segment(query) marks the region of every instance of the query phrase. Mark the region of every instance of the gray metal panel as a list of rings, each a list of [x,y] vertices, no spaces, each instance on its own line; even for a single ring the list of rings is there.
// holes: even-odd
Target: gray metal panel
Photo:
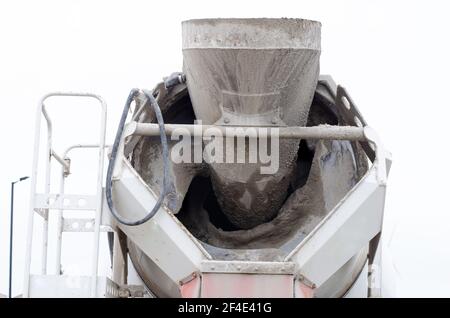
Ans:
[[[208,259],[210,256],[174,215],[162,207],[155,216],[144,224],[137,226],[128,226],[117,224],[132,242],[133,241],[155,264],[157,264],[173,282],[177,284],[186,277],[199,270],[201,261]],[[142,217],[156,203],[156,197],[151,190],[137,174],[125,158],[122,162],[121,177],[114,183],[113,196],[117,210],[125,217],[129,219],[137,219]]]
[[[330,213],[316,228],[286,259],[298,263],[298,273],[317,286],[319,286],[367,244],[368,241],[381,231],[385,192],[385,187],[379,184],[376,177],[376,170],[374,165],[369,172],[357,185]]]

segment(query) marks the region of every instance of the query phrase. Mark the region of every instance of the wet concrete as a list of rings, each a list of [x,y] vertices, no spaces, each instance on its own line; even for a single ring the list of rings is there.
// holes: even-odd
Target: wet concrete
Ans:
[[[194,236],[204,243],[207,249],[218,258],[244,259],[249,257],[260,260],[268,260],[281,257],[301,241],[353,186],[367,170],[367,159],[358,144],[351,143],[347,141],[302,141],[289,177],[285,181],[285,191],[281,201],[268,195],[261,195],[259,199],[280,206],[274,216],[260,224],[250,227],[242,227],[232,221],[229,214],[223,212],[222,206],[215,190],[214,171],[204,164],[171,164],[171,172],[173,179],[173,192],[165,204],[174,212]],[[158,193],[162,182],[162,162],[160,156],[161,151],[158,138],[145,137],[137,142],[132,155],[132,163],[143,179]],[[172,105],[164,105],[164,116],[167,123],[191,123],[194,119],[186,89],[175,99],[169,99]],[[307,125],[334,124],[343,124],[332,104],[327,104],[316,95],[312,104]],[[245,199],[245,194],[235,190],[231,187],[229,195]],[[258,206],[250,207],[258,211]]]
[[[203,242],[213,246],[228,249],[281,249],[284,245],[288,248],[297,244],[301,241],[359,180],[354,154],[351,144],[345,141],[321,141],[317,143],[310,171],[305,185],[296,189],[287,197],[275,218],[268,222],[261,224],[250,229],[228,231],[217,227],[211,222],[209,214],[204,205],[208,192],[203,188],[192,189],[191,196],[180,218],[192,233]],[[258,258],[264,256],[268,251],[258,253]],[[295,242],[288,243],[291,238]],[[295,173],[302,173],[297,169]],[[270,252],[270,258],[274,254]]]

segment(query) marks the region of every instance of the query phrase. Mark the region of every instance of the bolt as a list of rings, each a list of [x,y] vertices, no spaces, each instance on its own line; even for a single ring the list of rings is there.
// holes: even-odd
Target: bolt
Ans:
[[[273,124],[277,124],[277,118],[272,118],[271,123]]]
[[[223,120],[225,124],[228,124],[230,122],[229,118],[224,118]]]

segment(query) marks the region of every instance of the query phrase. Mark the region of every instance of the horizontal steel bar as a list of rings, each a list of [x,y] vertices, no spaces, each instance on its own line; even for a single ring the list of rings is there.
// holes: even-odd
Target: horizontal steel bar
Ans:
[[[91,148],[98,148],[100,147],[99,144],[75,144],[65,149],[63,157],[66,158],[68,155],[68,153],[75,149],[86,148],[84,149]],[[110,147],[110,145],[105,145],[105,149],[106,148]]]
[[[208,130],[213,129],[220,132],[223,137],[249,137],[249,135],[255,137],[260,135],[263,131],[267,132],[269,136],[276,136],[274,129],[278,129],[278,138],[286,138],[319,139],[342,140],[354,140],[362,141],[366,140],[364,128],[352,126],[333,126],[327,125],[308,127],[267,127],[245,126],[228,126],[206,125],[169,124],[168,124],[165,124],[165,131],[168,136],[172,135],[177,129],[179,134],[186,130],[191,136],[200,137],[204,135]],[[158,124],[146,123],[140,123],[132,122],[127,129],[128,135],[155,136],[159,136],[159,128]],[[258,134],[254,136],[253,133]]]
[[[245,273],[268,274],[293,274],[295,270],[295,263],[291,262],[275,262],[253,261],[213,261],[209,260],[201,262],[201,271],[204,272],[229,273]]]

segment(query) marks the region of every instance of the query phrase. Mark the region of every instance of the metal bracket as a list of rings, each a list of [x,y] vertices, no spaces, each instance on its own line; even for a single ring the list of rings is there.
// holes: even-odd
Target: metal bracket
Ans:
[[[198,277],[200,274],[197,272],[193,272],[193,273],[181,280],[180,281],[179,283],[181,286],[186,284]]]
[[[65,178],[69,176],[71,172],[70,173],[70,169],[71,159],[69,158],[65,158],[63,159],[66,163],[66,165],[64,165],[64,167],[63,174]]]
[[[300,274],[298,277],[298,280],[304,285],[312,289],[315,289],[317,287],[316,284],[315,284],[303,275]]]

